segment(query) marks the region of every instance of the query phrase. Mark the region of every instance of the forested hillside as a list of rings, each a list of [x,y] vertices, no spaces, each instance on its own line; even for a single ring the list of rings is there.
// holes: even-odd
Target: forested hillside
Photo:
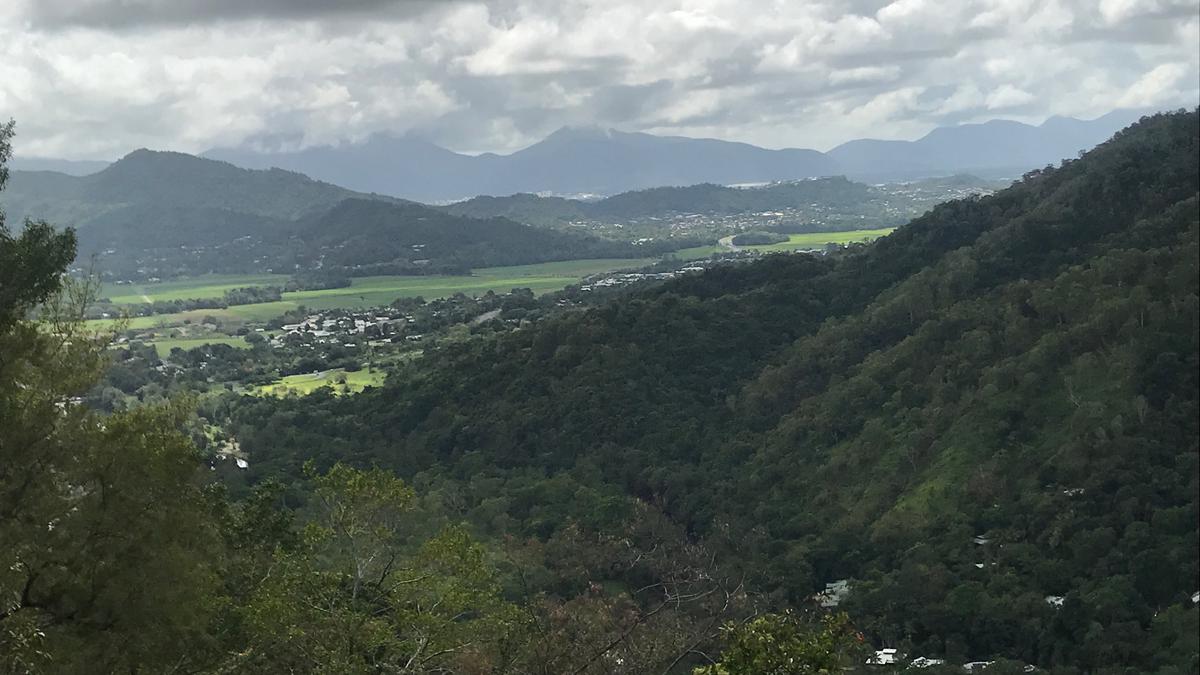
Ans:
[[[4,195],[10,218],[17,222],[28,216],[84,230],[90,227],[90,219],[124,206],[150,204],[185,209],[213,209],[277,219],[291,220],[320,211],[357,193],[295,173],[281,170],[247,170],[222,162],[204,159],[181,153],[136,150],[98,173],[78,177],[50,172],[16,172]]]
[[[588,219],[616,222],[623,219],[656,217],[668,214],[734,214],[809,206],[813,204],[829,207],[840,207],[863,204],[876,196],[868,185],[849,181],[844,176],[774,184],[753,188],[737,188],[711,184],[701,184],[683,187],[661,187],[622,193],[596,201],[586,201],[522,194],[505,197],[479,197],[442,207],[447,212],[474,217],[505,216],[521,222],[545,225]]]
[[[395,274],[464,273],[474,266],[496,266],[590,257],[641,257],[671,250],[666,243],[642,248],[577,233],[548,232],[493,216],[476,220],[390,197],[360,194],[284,170],[245,170],[229,164],[184,154],[138,150],[97,173],[81,177],[45,172],[16,172],[3,200],[9,217],[18,222],[27,217],[78,228],[79,266],[87,267],[96,255],[96,267],[111,279],[166,277],[213,272],[246,273],[313,268],[320,265],[340,268],[350,274],[381,273]]]
[[[366,268],[391,273],[403,273],[426,266],[438,269],[462,272],[474,267],[517,265],[548,261],[594,258],[622,258],[660,254],[672,249],[665,244],[636,247],[628,243],[604,240],[578,232],[561,232],[531,227],[502,217],[474,218],[452,215],[418,204],[397,204],[365,199],[347,199],[327,212],[300,224],[288,246],[296,252],[297,259],[320,256],[322,266],[355,270]]]
[[[227,400],[220,411],[253,459],[251,478],[298,474],[302,462],[379,464],[439,493],[486,536],[556,541],[567,533],[612,531],[640,504],[661,510],[745,573],[747,586],[767,592],[775,605],[799,606],[829,581],[851,580],[845,608],[873,642],[959,662],[1005,657],[1071,672],[1133,671],[1194,672],[1197,667],[1198,459],[1198,121],[1196,111],[1149,117],[1078,160],[1038,172],[994,196],[945,203],[872,245],[830,257],[784,256],[689,276],[525,329],[432,350],[384,388],[349,399]]]

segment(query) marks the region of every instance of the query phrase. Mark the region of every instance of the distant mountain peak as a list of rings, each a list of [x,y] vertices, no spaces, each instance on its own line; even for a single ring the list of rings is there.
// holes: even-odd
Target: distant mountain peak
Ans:
[[[379,131],[356,142],[273,151],[264,148],[298,148],[295,138],[271,134],[237,148],[215,148],[201,156],[247,169],[279,168],[358,191],[442,203],[484,195],[506,195],[520,192],[609,195],[631,190],[702,183],[733,184],[790,180],[843,174],[862,179],[899,181],[971,171],[989,177],[1011,176],[1070,157],[1103,141],[1141,115],[1140,111],[1117,110],[1090,121],[1055,115],[1037,126],[1010,120],[996,120],[938,128],[916,141],[853,140],[825,153],[803,149],[770,150],[745,143],[625,131],[594,125],[566,125],[529,147],[507,154],[485,153],[472,156],[448,150],[419,133]],[[138,149],[117,162],[123,168],[153,161],[165,162],[185,155]]]

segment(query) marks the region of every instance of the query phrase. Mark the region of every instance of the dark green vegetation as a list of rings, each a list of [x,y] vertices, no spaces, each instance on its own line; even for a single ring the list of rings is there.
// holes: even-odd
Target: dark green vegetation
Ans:
[[[359,276],[414,273],[464,273],[475,267],[510,266],[562,260],[646,256],[668,252],[673,246],[633,246],[624,242],[610,241],[574,232],[561,232],[535,228],[503,218],[474,219],[446,214],[418,204],[394,204],[362,199],[345,200],[322,216],[304,224],[292,241],[300,240],[297,251],[310,251],[311,261],[298,252],[297,258],[304,267],[314,267],[319,258],[325,268],[349,270]]]
[[[899,224],[949,196],[992,187],[988,184],[871,187],[838,177],[739,189],[709,184],[623,193],[595,203],[521,195],[499,198],[483,197],[439,209],[379,195],[357,193],[280,169],[248,170],[184,154],[138,150],[95,174],[79,177],[49,172],[16,172],[4,202],[16,222],[27,216],[77,228],[80,256],[76,267],[97,269],[107,280],[143,280],[220,273],[246,274],[267,271],[341,277],[392,274],[416,275],[469,273],[470,269],[589,258],[644,258],[694,246],[751,228],[791,232],[842,231]]]
[[[607,534],[563,531],[556,540],[480,543],[458,522],[450,499],[436,491],[418,492],[389,472],[334,465],[324,472],[305,468],[302,493],[289,500],[276,485],[262,484],[238,502],[228,499],[218,477],[245,464],[237,444],[210,428],[198,428],[186,400],[102,415],[79,401],[107,366],[107,340],[87,332],[80,318],[92,291],[62,275],[74,254],[75,234],[28,222],[15,236],[0,219],[0,466],[0,673],[532,673],[681,672],[695,662],[694,647],[711,644],[719,622],[746,616],[749,604],[742,587],[722,574],[709,555],[650,508],[631,514]],[[0,128],[0,188],[11,131]],[[203,454],[189,437],[210,435],[221,444]],[[619,579],[611,595],[590,579],[615,577]]]
[[[327,391],[277,400],[228,393],[102,415],[78,399],[93,390],[110,352],[78,322],[89,290],[62,281],[75,239],[42,224],[0,233],[0,666],[3,672],[599,673],[750,675],[859,669],[876,646],[949,661],[926,672],[960,672],[963,661],[997,659],[988,672],[1022,672],[1024,662],[1062,673],[1195,673],[1200,667],[1198,499],[1200,328],[1200,126],[1195,112],[1150,117],[1079,160],[1033,174],[998,195],[947,203],[874,243],[823,256],[774,256],[621,291],[572,310],[556,310],[531,296],[485,299],[541,318],[513,329],[487,322],[422,346],[422,356],[397,365],[384,387],[341,397]],[[189,351],[187,376],[255,367],[244,355],[265,348],[262,337],[246,350]],[[842,618],[817,608],[810,595],[838,578],[850,580]],[[133,384],[141,384],[157,355],[132,345],[115,353]],[[433,306],[413,300],[404,309],[432,322],[475,315],[461,302]]]
[[[376,463],[453,496],[459,513],[489,535],[553,539],[576,527],[603,532],[619,528],[635,499],[662,509],[748,574],[748,584],[795,606],[828,581],[852,579],[847,610],[873,642],[961,661],[1002,656],[1065,670],[1194,672],[1197,667],[1197,487],[1197,192],[1198,116],[1193,112],[1150,117],[1082,158],[1029,176],[998,195],[947,203],[868,247],[831,257],[786,256],[690,276],[524,330],[434,350],[383,389],[349,399],[230,402],[228,426],[255,461],[249,476],[296,475],[302,461]]]
[[[731,238],[731,243],[736,246],[767,245],[780,243],[788,241],[789,237],[787,235],[773,232],[761,232],[753,231],[737,235]]]
[[[444,207],[448,212],[471,217],[505,216],[523,222],[546,225],[583,220],[617,221],[673,214],[736,214],[775,209],[806,207],[814,203],[835,207],[852,206],[867,201],[874,195],[870,187],[864,184],[852,182],[843,177],[837,177],[774,184],[753,188],[737,188],[711,184],[701,184],[685,187],[662,187],[623,193],[596,201],[586,201],[522,194],[505,197],[478,197]]]
[[[900,225],[941,202],[979,192],[989,193],[1009,183],[962,176],[874,186],[854,182],[840,176],[742,187],[702,184],[683,187],[662,187],[623,193],[595,201],[578,200],[523,194],[500,197],[483,196],[441,207],[449,213],[478,218],[499,216],[536,226],[595,233],[608,238],[631,241],[675,242],[680,248],[687,238],[710,241],[749,230],[766,230],[785,233],[802,233],[858,230]]]
[[[27,216],[77,228],[81,267],[89,267],[89,258],[96,255],[96,266],[107,279],[163,278],[209,273],[321,271],[324,275],[436,274],[469,272],[470,268],[589,258],[642,257],[667,251],[675,245],[634,246],[579,233],[548,232],[498,218],[481,220],[459,217],[415,203],[374,195],[363,195],[283,170],[248,170],[183,154],[138,150],[97,173],[82,178],[47,172],[17,172],[4,200],[9,214],[18,221]]]

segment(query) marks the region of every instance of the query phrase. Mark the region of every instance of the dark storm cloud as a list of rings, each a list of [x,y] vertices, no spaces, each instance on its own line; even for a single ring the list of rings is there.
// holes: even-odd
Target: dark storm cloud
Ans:
[[[438,5],[453,2],[457,0],[34,0],[30,5],[29,18],[34,25],[40,27],[83,26],[113,28],[195,23],[245,19],[291,19],[340,15],[362,15],[382,12],[392,16],[415,16]]]

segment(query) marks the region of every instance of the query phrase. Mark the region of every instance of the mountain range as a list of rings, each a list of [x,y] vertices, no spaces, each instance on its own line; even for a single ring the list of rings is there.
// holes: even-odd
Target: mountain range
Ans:
[[[463,155],[416,138],[376,135],[359,144],[276,153],[234,148],[213,149],[203,156],[251,168],[281,167],[357,190],[426,201],[452,201],[480,195],[506,195],[520,192],[606,195],[661,186],[679,186],[703,183],[730,184],[781,181],[836,175],[883,181],[969,172],[990,177],[1013,177],[1090,149],[1141,116],[1140,111],[1118,110],[1091,121],[1056,116],[1037,126],[1002,120],[937,129],[915,141],[856,140],[840,145],[825,153],[804,149],[771,150],[743,143],[655,135],[594,128],[562,128],[538,143],[511,154]]]
[[[117,278],[280,269],[340,268],[347,273],[360,273],[367,266],[380,273],[463,272],[474,266],[510,265],[589,257],[638,257],[663,251],[607,241],[579,232],[556,232],[489,215],[473,218],[386,196],[359,193],[282,169],[253,170],[181,153],[138,150],[96,173],[80,177],[47,171],[12,171],[2,205],[11,222],[37,218],[78,230],[80,259],[101,255],[100,270]]]
[[[508,154],[462,155],[417,137],[376,134],[356,144],[312,147],[297,151],[267,151],[246,147],[214,148],[201,156],[252,169],[282,168],[361,192],[382,194],[428,202],[450,202],[482,195],[498,196],[519,193],[548,193],[564,195],[608,195],[660,186],[682,186],[702,183],[729,184],[781,181],[836,175],[871,181],[902,180],[967,172],[986,177],[1015,177],[1091,148],[1140,117],[1144,111],[1117,110],[1091,121],[1055,116],[1037,126],[1005,120],[938,128],[914,141],[862,139],[846,142],[824,153],[809,149],[766,149],[745,143],[625,132],[593,127],[564,127],[530,147]],[[103,168],[100,163],[39,159],[15,159],[13,169],[52,170],[78,175]]]

